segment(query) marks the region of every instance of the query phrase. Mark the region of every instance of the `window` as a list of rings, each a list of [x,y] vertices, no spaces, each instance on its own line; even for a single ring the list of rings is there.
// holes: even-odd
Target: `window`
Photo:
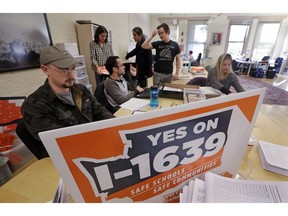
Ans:
[[[253,50],[253,54],[252,56],[253,60],[260,60],[265,56],[271,56],[272,52],[274,48],[279,29],[280,25],[280,23],[279,22],[263,23],[260,22],[258,27]]]
[[[249,31],[249,25],[233,25],[233,23],[230,27],[229,37],[228,44],[227,53],[231,54],[233,59],[237,58],[246,57],[244,56],[245,52],[245,49],[247,45],[246,43]]]
[[[193,55],[194,59],[197,59],[199,53],[202,53],[203,55],[205,45],[207,38],[207,24],[203,23],[205,22],[197,21],[189,21],[188,24],[188,31],[187,36],[188,34],[187,41],[187,46],[186,46],[188,51],[191,50],[193,51]]]

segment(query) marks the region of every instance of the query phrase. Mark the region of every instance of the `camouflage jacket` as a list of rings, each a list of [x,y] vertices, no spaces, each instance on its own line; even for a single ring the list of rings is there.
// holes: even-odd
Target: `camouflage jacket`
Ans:
[[[29,132],[38,140],[40,140],[38,134],[39,132],[49,130],[75,125],[116,117],[110,113],[107,109],[102,106],[85,86],[80,84],[74,84],[71,88],[72,95],[74,100],[75,106],[65,103],[61,100],[56,95],[51,88],[47,79],[44,84],[40,87],[26,99],[22,105],[21,110],[22,115],[26,126]]]

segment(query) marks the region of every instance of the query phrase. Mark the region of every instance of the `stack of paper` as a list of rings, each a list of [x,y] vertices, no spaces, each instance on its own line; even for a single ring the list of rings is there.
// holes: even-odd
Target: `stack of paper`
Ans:
[[[120,105],[121,107],[132,111],[139,110],[143,108],[149,104],[149,100],[135,98],[131,98],[131,99]]]
[[[68,192],[66,187],[63,182],[62,178],[60,178],[58,184],[56,191],[56,192],[52,201],[54,203],[69,203],[70,201],[69,196],[69,192]]]
[[[180,202],[184,202],[186,203],[190,202],[195,203],[261,203],[288,203],[288,182],[270,181],[241,180],[237,179],[233,179],[221,176],[210,172],[205,172],[205,181],[197,179],[194,181],[190,181],[187,186],[184,186],[180,195]]]
[[[258,148],[263,168],[270,171],[286,176],[288,176],[288,147],[274,144],[262,141],[259,141],[259,143]]]

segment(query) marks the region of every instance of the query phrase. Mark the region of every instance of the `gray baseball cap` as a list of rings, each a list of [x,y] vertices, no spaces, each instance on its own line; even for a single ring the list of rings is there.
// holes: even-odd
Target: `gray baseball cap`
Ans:
[[[81,63],[81,62],[76,61],[76,59],[66,50],[62,47],[55,45],[51,45],[48,47],[43,49],[40,54],[40,64],[42,65],[46,65],[50,63],[51,63],[60,68],[67,68],[72,65],[78,63],[82,64]]]

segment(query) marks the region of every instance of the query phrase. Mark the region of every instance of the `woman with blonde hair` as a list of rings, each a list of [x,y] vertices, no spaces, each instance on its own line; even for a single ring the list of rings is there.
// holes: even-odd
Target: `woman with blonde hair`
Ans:
[[[219,56],[215,67],[211,67],[208,71],[208,75],[206,83],[206,86],[210,86],[221,91],[223,93],[227,94],[227,95],[231,93],[230,89],[231,85],[236,91],[237,92],[241,92],[245,91],[244,89],[239,82],[237,76],[233,71],[232,68],[232,62],[233,60],[230,54],[225,53]]]

